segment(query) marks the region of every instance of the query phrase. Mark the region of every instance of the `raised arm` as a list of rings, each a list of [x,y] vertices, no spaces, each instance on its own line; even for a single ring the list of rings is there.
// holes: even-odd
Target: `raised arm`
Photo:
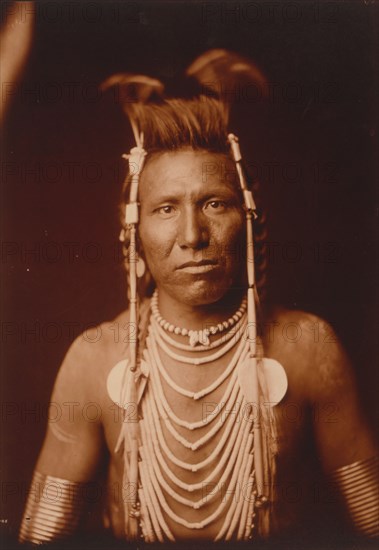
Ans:
[[[69,350],[58,373],[51,399],[46,437],[36,466],[20,531],[19,541],[37,543],[51,541],[72,535],[78,528],[86,502],[86,483],[94,479],[104,451],[104,445],[101,421],[101,406],[99,402],[98,381],[99,375],[96,371],[96,363],[93,359],[94,353],[93,344],[86,342],[83,336],[79,336]]]

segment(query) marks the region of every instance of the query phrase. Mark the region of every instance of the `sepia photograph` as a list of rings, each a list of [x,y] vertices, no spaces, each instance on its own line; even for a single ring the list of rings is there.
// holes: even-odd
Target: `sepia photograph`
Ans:
[[[0,41],[1,209],[1,485],[0,544],[3,549],[34,547],[106,550],[114,548],[172,548],[355,549],[375,548],[379,536],[377,294],[377,120],[378,4],[370,0],[192,1],[188,0],[84,1],[1,1]]]

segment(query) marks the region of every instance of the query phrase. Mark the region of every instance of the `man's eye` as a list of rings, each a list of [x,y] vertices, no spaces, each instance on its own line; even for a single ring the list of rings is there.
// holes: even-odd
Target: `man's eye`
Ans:
[[[156,209],[155,212],[163,216],[167,216],[172,215],[174,211],[174,207],[170,205],[165,205]]]
[[[225,202],[220,200],[211,200],[213,201],[209,201],[205,206],[205,209],[218,211],[222,211],[225,210],[226,206],[227,206]]]

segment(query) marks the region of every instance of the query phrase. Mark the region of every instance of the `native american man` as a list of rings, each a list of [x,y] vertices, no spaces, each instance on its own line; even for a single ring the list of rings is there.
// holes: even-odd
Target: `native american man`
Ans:
[[[262,212],[247,182],[237,137],[229,132],[228,107],[220,94],[198,94],[166,99],[161,82],[142,76],[118,75],[106,83],[120,85],[137,144],[128,155],[129,171],[124,190],[124,219],[122,238],[128,251],[129,309],[112,322],[100,326],[102,337],[93,344],[79,336],[70,348],[58,374],[51,400],[67,412],[56,422],[50,422],[38,462],[20,534],[21,541],[45,542],[72,535],[78,528],[83,507],[82,488],[97,476],[105,455],[108,459],[105,524],[118,538],[135,539],[141,537],[149,542],[191,539],[242,540],[291,531],[298,523],[303,500],[283,498],[286,488],[305,485],[310,457],[307,442],[312,436],[324,471],[336,485],[356,530],[367,537],[377,535],[376,450],[359,406],[353,374],[347,357],[330,326],[310,313],[269,308],[258,298],[263,282]],[[264,79],[251,63],[225,51],[210,51],[196,61],[187,73],[202,84],[222,75],[250,77],[264,86]],[[128,339],[114,340],[114,326],[127,327]],[[300,339],[283,338],[283,327],[295,327]],[[302,414],[291,420],[290,405]],[[94,408],[83,415],[83,405],[91,402]],[[64,407],[69,402],[79,406]]]

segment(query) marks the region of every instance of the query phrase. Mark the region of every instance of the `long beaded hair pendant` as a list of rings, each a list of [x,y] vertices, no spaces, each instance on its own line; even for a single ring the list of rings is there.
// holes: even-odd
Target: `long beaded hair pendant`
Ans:
[[[137,274],[138,259],[136,251],[136,235],[139,218],[138,205],[138,190],[139,178],[144,162],[146,152],[143,148],[143,134],[139,135],[132,124],[137,146],[132,148],[129,155],[124,155],[128,160],[131,177],[129,201],[125,209],[125,225],[129,234],[128,260],[129,276],[129,309],[130,313],[129,324],[130,329],[128,341],[129,345],[129,370],[131,375],[129,379],[130,383],[127,389],[127,402],[134,404],[137,410],[137,417],[127,424],[128,433],[124,437],[124,446],[129,443],[127,452],[130,456],[123,459],[129,463],[129,469],[128,482],[134,489],[129,500],[128,515],[125,519],[125,526],[127,538],[132,539],[137,539],[139,535],[140,519],[141,514],[137,488],[139,487],[139,445],[138,402],[138,360],[138,339],[135,335],[134,327],[138,327],[138,315]]]
[[[248,283],[247,297],[248,303],[247,309],[248,317],[249,359],[248,361],[249,375],[251,379],[252,402],[259,406],[259,389],[258,368],[256,318],[256,286],[254,264],[254,246],[252,221],[256,216],[256,207],[252,193],[248,188],[241,163],[242,157],[239,145],[238,138],[233,134],[229,134],[228,139],[236,168],[244,201],[244,205],[246,216],[247,277]],[[254,440],[254,463],[256,486],[255,508],[258,512],[267,503],[268,499],[263,491],[265,486],[263,456],[262,437],[260,419],[259,413],[254,420],[253,426]]]

